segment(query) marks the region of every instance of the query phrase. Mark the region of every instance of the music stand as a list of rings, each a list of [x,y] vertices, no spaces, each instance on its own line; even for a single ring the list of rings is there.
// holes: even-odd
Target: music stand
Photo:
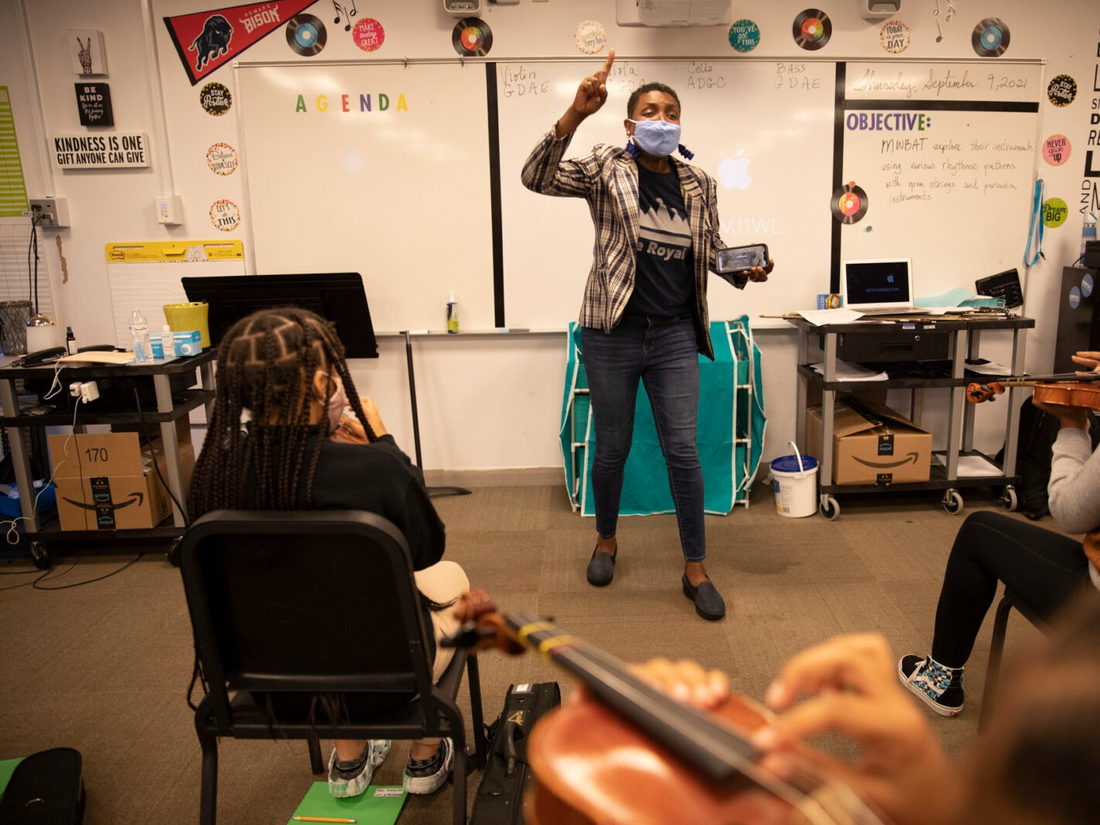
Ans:
[[[420,442],[414,371],[411,341],[411,334],[409,330],[404,330],[407,362],[414,437],[414,443],[417,467],[423,470],[422,465]],[[461,487],[425,487],[430,497],[454,495],[469,495],[472,491]]]
[[[207,303],[209,332],[212,345],[216,345],[234,323],[258,310],[289,306],[306,309],[332,322],[349,358],[378,358],[379,354],[364,287],[360,273],[311,273],[297,274],[183,277],[181,281],[189,301]],[[423,471],[410,334],[406,330],[405,335],[416,466]],[[430,496],[467,495],[472,491],[459,487],[426,487]]]
[[[208,303],[208,328],[212,345],[216,345],[233,324],[256,311],[293,305],[310,311],[332,322],[349,358],[378,358],[377,345],[361,275],[357,273],[309,273],[303,274],[203,276],[182,278],[181,282],[189,301]]]

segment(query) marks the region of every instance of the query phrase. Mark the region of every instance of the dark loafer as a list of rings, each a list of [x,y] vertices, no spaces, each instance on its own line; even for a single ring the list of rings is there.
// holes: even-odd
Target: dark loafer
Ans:
[[[724,617],[726,611],[725,602],[709,578],[701,583],[696,587],[692,586],[686,574],[681,577],[685,596],[694,602],[697,614],[704,619],[710,621],[716,621]]]
[[[615,563],[615,555],[594,550],[587,568],[587,580],[591,585],[599,587],[608,585],[612,582]]]

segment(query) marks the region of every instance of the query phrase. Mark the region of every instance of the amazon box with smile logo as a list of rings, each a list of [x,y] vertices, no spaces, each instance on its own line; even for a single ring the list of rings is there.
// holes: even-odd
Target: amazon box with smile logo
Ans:
[[[833,483],[839,485],[882,485],[928,481],[930,477],[932,435],[908,419],[884,405],[862,401],[851,404],[837,402],[834,409],[833,458]],[[820,406],[807,410],[807,453],[815,457],[822,457],[822,418]]]
[[[152,463],[155,459],[163,475],[167,478],[167,469],[160,438],[142,447],[137,432],[94,434],[50,435],[48,439],[57,493],[59,523],[63,530],[113,530],[150,528],[159,525],[171,512],[171,500]],[[193,446],[189,443],[180,443],[180,461],[186,491],[194,461]]]

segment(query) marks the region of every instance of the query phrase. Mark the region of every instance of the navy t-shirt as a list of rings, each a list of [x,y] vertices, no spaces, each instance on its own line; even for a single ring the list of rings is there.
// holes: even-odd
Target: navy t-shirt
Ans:
[[[639,179],[640,219],[635,288],[625,308],[625,314],[671,317],[690,311],[693,290],[691,237],[678,174],[675,170],[665,173],[652,172],[638,163]]]

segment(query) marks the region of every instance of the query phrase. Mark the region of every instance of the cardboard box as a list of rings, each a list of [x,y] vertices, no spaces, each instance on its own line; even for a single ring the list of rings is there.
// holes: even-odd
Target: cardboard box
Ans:
[[[172,512],[170,496],[153,467],[154,451],[162,474],[166,475],[167,469],[160,438],[142,449],[137,434],[130,432],[99,434],[50,435],[48,439],[57,493],[58,517],[62,530],[108,530],[149,528],[159,525]],[[194,447],[187,443],[180,445],[179,459],[183,476],[184,492],[188,488],[194,461]]]
[[[932,434],[884,405],[860,401],[858,410],[842,402],[835,403],[833,425],[833,485],[882,485],[928,481],[930,477]],[[822,412],[820,406],[807,409],[807,454],[818,458],[822,457]]]

